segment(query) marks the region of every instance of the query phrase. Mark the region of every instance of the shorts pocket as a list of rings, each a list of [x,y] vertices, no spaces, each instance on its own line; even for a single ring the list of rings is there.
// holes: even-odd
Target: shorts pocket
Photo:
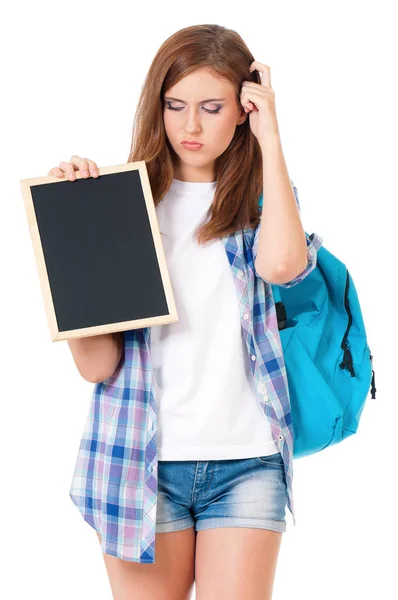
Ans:
[[[275,453],[275,454],[256,457],[256,458],[259,463],[266,464],[270,466],[280,467],[278,468],[284,469],[284,465],[282,456],[280,452]]]

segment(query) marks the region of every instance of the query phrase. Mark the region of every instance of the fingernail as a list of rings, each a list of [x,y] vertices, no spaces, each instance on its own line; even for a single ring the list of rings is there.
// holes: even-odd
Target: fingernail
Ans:
[[[83,176],[88,177],[89,175],[89,174],[88,170],[84,170],[83,172]]]

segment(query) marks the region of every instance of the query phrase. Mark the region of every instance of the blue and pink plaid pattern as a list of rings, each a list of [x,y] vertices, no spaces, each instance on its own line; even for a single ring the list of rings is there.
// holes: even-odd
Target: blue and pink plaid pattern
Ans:
[[[114,374],[106,380],[95,385],[79,448],[69,494],[84,519],[101,535],[103,552],[128,561],[147,563],[155,563],[155,545],[158,471],[157,448],[157,412],[150,351],[150,326],[124,332],[125,354]],[[244,228],[222,238],[235,285],[243,333],[252,368],[253,378],[264,413],[269,421],[273,436],[283,457],[288,493],[288,508],[296,525],[292,488],[293,470],[293,435],[288,384],[271,285],[259,276],[254,267],[260,224],[254,229]],[[312,241],[306,234],[308,259],[307,268],[294,279],[282,286],[290,287],[302,281],[316,266],[316,253],[322,243],[322,239],[314,233]],[[297,188],[293,188],[299,208]]]

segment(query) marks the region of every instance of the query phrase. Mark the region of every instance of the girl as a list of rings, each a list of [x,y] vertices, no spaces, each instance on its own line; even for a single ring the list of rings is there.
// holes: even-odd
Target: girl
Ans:
[[[292,489],[293,432],[286,375],[271,284],[290,286],[298,284],[316,266],[316,253],[322,241],[314,234],[312,241],[302,228],[297,191],[290,179],[282,152],[269,67],[255,60],[238,33],[218,25],[197,25],[180,30],[165,41],[154,58],[143,87],[134,123],[132,145],[128,161],[146,162],[179,316],[177,323],[67,341],[80,375],[95,385],[69,494],[86,521],[97,531],[114,599],[184,600],[190,597],[195,582],[196,600],[250,600],[271,598],[282,533],[286,531],[285,510],[287,505],[295,522]],[[47,174],[74,179],[76,169],[85,177],[99,175],[95,161],[74,155]],[[259,201],[263,198],[263,216],[261,228]],[[111,275],[101,285],[112,285]]]

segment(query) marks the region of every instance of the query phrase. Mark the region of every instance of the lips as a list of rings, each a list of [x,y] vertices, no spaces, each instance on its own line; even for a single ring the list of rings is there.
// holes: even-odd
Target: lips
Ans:
[[[195,141],[184,140],[184,141],[180,142],[185,146],[194,148],[201,147],[204,145],[200,143]]]

